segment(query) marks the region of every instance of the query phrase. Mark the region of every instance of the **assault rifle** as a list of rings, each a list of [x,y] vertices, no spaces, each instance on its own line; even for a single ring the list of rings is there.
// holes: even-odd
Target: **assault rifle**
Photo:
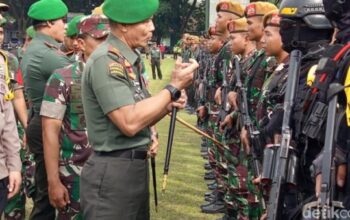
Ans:
[[[282,141],[277,153],[278,153],[277,158],[272,184],[272,187],[270,192],[268,208],[267,212],[269,220],[278,220],[282,219],[282,214],[283,200],[285,191],[286,183],[286,175],[288,163],[288,159],[291,137],[292,139],[292,131],[290,126],[290,122],[292,117],[292,109],[299,79],[300,71],[301,60],[302,54],[300,50],[293,50],[290,55],[290,63],[288,71],[288,75],[286,91],[284,103],[284,112],[282,128]]]
[[[248,107],[247,92],[246,87],[243,86],[241,79],[241,70],[238,58],[236,57],[234,58],[235,66],[236,82],[236,86],[240,92],[240,110],[243,116],[243,121],[244,125],[249,132],[250,137],[249,135],[250,144],[252,147],[251,153],[253,158],[253,163],[254,175],[256,178],[260,176],[260,169],[261,171],[260,161],[263,147],[260,140],[260,133],[253,124],[249,112]],[[266,207],[265,202],[261,195],[260,199],[264,210]]]
[[[223,62],[223,82],[221,88],[221,108],[219,113],[219,117],[218,121],[221,122],[223,122],[228,114],[228,113],[230,109],[229,103],[227,101],[228,89],[227,76],[228,69],[227,64]]]
[[[208,90],[207,91],[208,83],[207,75],[208,73],[208,67],[210,70],[211,66],[211,62],[209,59],[209,61],[206,65],[206,67],[203,73],[202,86],[202,88],[200,92],[200,102],[205,102],[207,98],[207,94]]]

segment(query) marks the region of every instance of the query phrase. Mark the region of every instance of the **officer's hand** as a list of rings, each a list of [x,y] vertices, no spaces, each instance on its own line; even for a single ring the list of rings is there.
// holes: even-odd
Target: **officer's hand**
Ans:
[[[157,154],[157,153],[159,146],[159,142],[156,134],[152,134],[151,137],[152,144],[151,144],[149,152],[148,152],[151,157],[155,157]]]
[[[199,118],[199,119],[204,120],[207,114],[206,111],[206,107],[204,106],[199,106],[196,110],[197,114]]]
[[[237,93],[232,91],[231,90],[228,94],[227,99],[228,97],[228,103],[232,106],[234,110],[238,110],[237,97]]]
[[[222,91],[221,93],[221,88],[218,88],[215,93],[214,99],[215,99],[216,104],[221,105],[222,101],[221,99],[221,95]]]
[[[180,56],[176,61],[174,70],[172,72],[171,80],[170,84],[171,84],[178,89],[182,90],[190,85],[191,85],[193,78],[194,71],[199,67],[199,65],[196,60],[192,59],[189,60],[189,63],[182,63],[182,59]]]
[[[221,133],[223,133],[225,128],[225,127],[230,128],[232,128],[233,124],[233,118],[229,115],[227,115],[224,120],[224,121],[220,123],[220,125],[219,129]]]
[[[9,174],[9,179],[8,190],[9,192],[7,197],[8,197],[9,200],[11,198],[18,193],[20,188],[22,179],[21,177],[21,173],[18,171],[10,171]]]
[[[347,169],[346,168],[346,164],[342,164],[337,167],[336,180],[337,184],[339,187],[343,187],[345,183]],[[316,195],[317,199],[320,195],[322,180],[322,174],[320,174],[316,176],[316,182],[315,187]]]
[[[58,209],[64,208],[66,205],[70,203],[69,195],[68,191],[64,185],[62,184],[60,180],[55,181],[57,182],[52,182],[48,184],[48,189],[50,204],[54,207]]]
[[[181,90],[181,97],[176,101],[175,102],[171,102],[167,107],[168,111],[171,112],[172,110],[172,108],[183,109],[185,108],[187,101],[187,95],[185,91],[186,90]]]
[[[241,131],[240,137],[241,139],[242,144],[246,153],[249,154],[250,150],[250,145],[248,136],[248,132],[244,126]]]

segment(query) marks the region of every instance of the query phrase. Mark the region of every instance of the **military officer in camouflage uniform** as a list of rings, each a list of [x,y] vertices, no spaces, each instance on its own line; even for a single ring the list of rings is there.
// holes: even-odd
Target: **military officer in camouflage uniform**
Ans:
[[[81,79],[83,68],[88,58],[97,46],[105,40],[109,32],[109,26],[107,18],[99,15],[84,16],[77,23],[77,41],[83,52],[78,61],[62,69],[55,70],[47,82],[40,114],[42,117],[43,131],[44,153],[46,167],[48,175],[48,189],[50,202],[58,211],[57,219],[83,219],[80,210],[79,182],[81,169],[91,152],[91,148],[88,142],[85,120],[81,98]]]
[[[268,78],[274,70],[276,64],[274,58],[266,56],[264,50],[261,49],[261,41],[263,34],[263,16],[272,11],[278,9],[273,4],[266,2],[255,2],[250,4],[246,7],[245,12],[248,24],[248,35],[249,39],[255,42],[257,49],[251,56],[244,60],[241,65],[242,69],[242,81],[247,91],[248,109],[249,115],[251,118],[255,127],[259,128],[258,121],[263,117],[263,113],[257,111],[257,104],[259,100],[263,84]],[[245,125],[242,126],[241,136],[242,146],[246,154],[243,164],[248,168],[248,175],[247,182],[249,194],[248,205],[249,203],[249,215],[256,219],[262,214],[261,199],[261,193],[253,183],[253,180],[257,177],[253,170],[253,159],[251,153],[252,148],[249,144],[249,141],[247,137],[247,131]]]
[[[230,92],[228,96],[228,101],[231,107],[229,113],[230,113],[220,125],[220,129],[223,131],[227,128],[230,132],[226,137],[226,141],[228,148],[224,155],[225,160],[227,164],[227,180],[224,185],[225,191],[226,214],[223,219],[256,219],[258,214],[255,213],[250,210],[248,188],[249,184],[247,181],[248,173],[248,169],[246,165],[246,159],[244,150],[241,148],[240,133],[242,125],[240,122],[240,112],[238,100],[235,99],[236,94],[240,92],[236,86],[237,81],[236,77],[236,68],[233,68],[229,84]],[[231,48],[234,53],[242,58],[241,62],[253,52],[255,51],[255,46],[254,42],[250,41],[248,37],[248,26],[246,18],[241,18],[228,23],[227,27],[230,33],[231,43]],[[238,60],[238,57],[233,58]]]
[[[34,205],[31,217],[33,219],[51,219],[55,218],[55,209],[50,205],[47,190],[47,177],[44,163],[42,139],[42,133],[41,116],[39,115],[46,82],[55,69],[64,67],[70,64],[69,59],[59,50],[60,44],[64,39],[64,18],[68,11],[66,5],[60,0],[41,0],[32,4],[28,12],[28,16],[33,19],[33,25],[36,32],[36,36],[28,47],[23,57],[21,64],[21,69],[24,75],[26,90],[30,107],[29,123],[26,132],[28,145],[34,156],[36,164],[35,175],[35,179],[36,191],[34,197]]]
[[[280,142],[281,128],[280,126],[275,127],[276,119],[270,120],[275,117],[275,115],[283,111],[284,93],[285,85],[287,78],[288,70],[289,54],[283,50],[282,45],[281,37],[279,32],[280,28],[280,17],[277,9],[264,16],[264,35],[261,41],[262,42],[262,46],[267,56],[272,56],[275,58],[277,65],[270,77],[265,81],[261,91],[261,95],[257,106],[258,112],[262,112],[263,117],[258,121],[261,142],[265,152],[266,158],[263,158],[262,167],[267,167],[273,162],[273,158],[266,156],[273,155],[266,152],[276,152],[277,147]],[[268,196],[270,189],[272,179],[268,175],[263,168],[262,176],[255,180],[255,182],[261,185],[262,192],[264,201],[268,201]]]
[[[217,16],[215,30],[220,34],[220,38],[223,44],[216,58],[213,63],[212,68],[208,76],[209,92],[208,106],[209,118],[209,126],[215,136],[219,141],[223,142],[225,137],[219,130],[219,123],[223,120],[220,116],[224,117],[226,106],[221,105],[222,103],[215,98],[221,96],[221,89],[224,79],[227,81],[229,77],[230,69],[231,65],[230,65],[233,54],[228,42],[229,42],[229,33],[227,29],[227,22],[233,20],[243,17],[244,13],[244,8],[239,3],[227,0],[222,0],[216,5]],[[224,201],[224,190],[223,186],[226,178],[227,178],[227,168],[224,159],[225,149],[219,146],[212,145],[211,152],[214,153],[216,162],[213,167],[216,178],[217,190],[217,198],[211,203],[202,207],[202,211],[208,213],[213,213],[222,212],[225,210]]]
[[[271,146],[279,143],[279,137],[278,137],[281,133],[281,129],[271,130],[273,127],[270,121],[272,115],[278,111],[282,111],[284,98],[284,93],[283,92],[287,77],[288,68],[286,68],[289,60],[289,54],[283,50],[282,45],[281,37],[279,33],[280,27],[280,17],[277,9],[264,16],[264,35],[261,41],[262,42],[262,46],[267,56],[274,56],[277,64],[274,71],[269,78],[265,81],[257,107],[259,109],[258,112],[263,112],[263,117],[259,121],[260,132],[263,139],[265,139],[264,144]]]
[[[131,0],[126,5],[124,0],[106,0],[103,5],[103,12],[110,20],[111,33],[105,42],[100,45],[90,57],[85,67],[82,79],[82,93],[84,110],[86,118],[89,141],[94,151],[84,166],[81,175],[81,204],[84,219],[102,219],[106,220],[123,219],[135,219],[146,220],[150,219],[149,206],[149,188],[147,152],[149,148],[151,152],[157,150],[158,144],[151,143],[155,135],[151,135],[150,128],[171,111],[173,107],[184,108],[185,102],[185,97],[181,97],[181,90],[190,85],[193,78],[193,73],[198,67],[198,63],[194,60],[190,60],[190,63],[182,63],[180,58],[177,62],[169,84],[155,96],[149,97],[141,76],[141,59],[137,48],[145,47],[152,36],[154,29],[152,18],[159,6],[159,0]]]

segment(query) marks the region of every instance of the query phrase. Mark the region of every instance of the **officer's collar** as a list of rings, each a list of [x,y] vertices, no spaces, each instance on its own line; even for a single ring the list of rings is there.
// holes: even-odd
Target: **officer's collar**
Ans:
[[[40,32],[37,32],[35,38],[35,39],[40,40],[42,40],[49,44],[51,44],[58,48],[60,48],[60,43],[58,43],[55,39],[50,36]]]
[[[121,40],[117,37],[110,33],[107,39],[107,40],[112,46],[117,48],[120,52],[127,60],[127,61],[133,65],[134,65],[138,58],[138,56],[136,52],[134,51],[127,45]]]

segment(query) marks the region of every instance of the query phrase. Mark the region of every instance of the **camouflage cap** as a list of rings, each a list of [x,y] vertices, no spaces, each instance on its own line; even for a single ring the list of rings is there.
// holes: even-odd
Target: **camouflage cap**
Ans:
[[[269,26],[270,26],[280,27],[280,22],[281,18],[279,14],[279,11],[278,10],[274,10],[265,15],[263,19],[263,23],[264,27]]]
[[[96,39],[104,37],[108,35],[110,31],[110,28],[108,19],[103,15],[90,15],[81,19],[77,26],[79,33],[79,35],[83,34],[87,34]]]
[[[247,19],[245,18],[241,18],[239,19],[230,21],[227,25],[227,28],[230,33],[239,33],[248,32],[248,26]]]
[[[254,2],[247,5],[245,9],[245,14],[246,18],[248,18],[258,16],[263,16],[268,13],[274,10],[275,10],[279,9],[273,4],[268,2],[264,2],[258,1],[259,2]]]
[[[238,16],[239,17],[243,17],[244,15],[244,8],[239,2],[235,2],[231,0],[220,0],[216,7],[216,11],[218,12],[223,11],[221,12],[226,12],[234,14]]]
[[[0,12],[4,11],[8,11],[9,10],[9,6],[7,4],[1,3],[0,4]]]

